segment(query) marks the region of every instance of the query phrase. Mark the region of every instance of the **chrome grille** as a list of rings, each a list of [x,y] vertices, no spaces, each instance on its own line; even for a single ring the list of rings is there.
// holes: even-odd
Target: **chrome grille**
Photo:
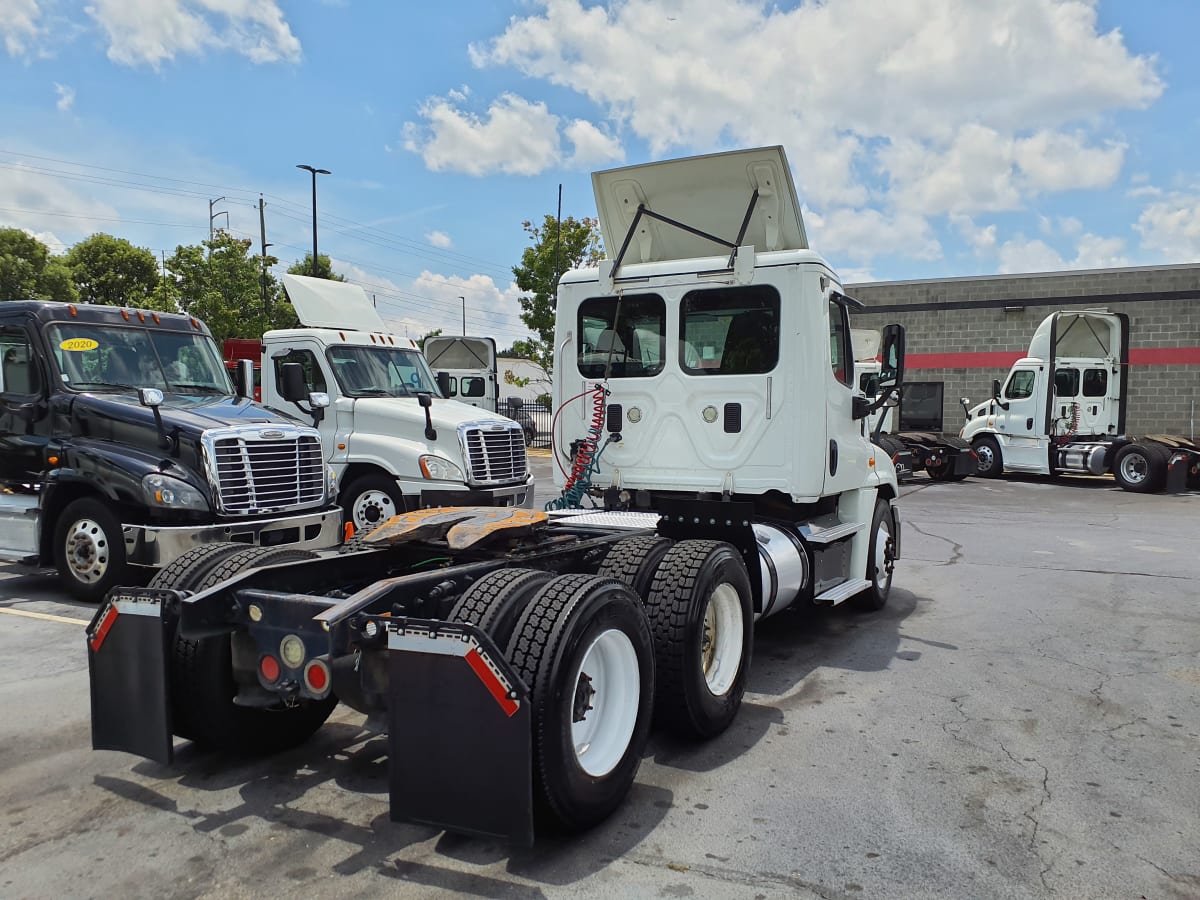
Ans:
[[[253,514],[312,507],[323,502],[325,489],[325,467],[319,436],[293,430],[265,429],[266,438],[260,432],[243,431],[227,437],[213,434],[209,440],[211,467],[217,488],[220,510],[228,514]]]
[[[527,473],[526,450],[523,430],[518,424],[507,425],[487,423],[462,425],[459,430],[469,468],[468,478],[471,485],[488,485],[509,484],[525,480]]]

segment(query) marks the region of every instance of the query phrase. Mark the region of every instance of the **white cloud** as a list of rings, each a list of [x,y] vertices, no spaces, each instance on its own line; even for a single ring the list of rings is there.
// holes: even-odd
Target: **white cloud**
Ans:
[[[57,96],[56,107],[59,112],[68,112],[72,109],[76,95],[75,91],[72,87],[56,83],[54,84]]]
[[[784,142],[805,202],[821,207],[865,205],[868,198],[921,214],[1014,209],[1026,193],[1108,184],[1124,159],[1124,146],[1103,140],[1104,118],[1116,110],[1144,108],[1164,90],[1152,58],[1130,54],[1119,31],[1099,32],[1095,0],[830,0],[783,7],[756,0],[627,0],[605,6],[576,0],[533,0],[536,13],[511,19],[502,35],[469,48],[476,66],[506,66],[585,96],[606,111],[611,121],[647,143],[655,158],[673,151]],[[870,172],[886,173],[891,194],[870,183]]]
[[[604,132],[587,120],[576,119],[564,128],[564,135],[575,148],[569,163],[576,168],[586,168],[606,163],[623,161],[625,157],[624,149],[616,138]]]
[[[0,167],[0,197],[4,198],[3,206],[8,208],[0,213],[3,223],[21,228],[33,234],[44,232],[60,232],[82,236],[98,230],[111,230],[115,225],[106,221],[120,217],[115,207],[101,201],[92,190],[77,191],[71,188],[71,183],[37,171],[35,167],[28,167],[19,161],[11,166]]]
[[[1119,267],[1131,264],[1123,253],[1125,243],[1123,239],[1086,233],[1079,236],[1073,258],[1067,259],[1045,241],[1038,239],[1029,240],[1022,234],[999,247],[999,272],[1004,274]]]
[[[41,34],[38,22],[40,15],[38,0],[0,0],[0,34],[3,38],[6,49],[10,56],[16,57],[24,55]]]
[[[433,171],[458,171],[477,176],[499,173],[521,175],[535,175],[557,162],[560,157],[558,118],[549,112],[544,103],[534,103],[512,94],[505,94],[493,102],[484,118],[457,108],[452,98],[431,98],[422,105],[420,112],[426,124],[406,123],[404,131],[404,148],[423,156],[426,167]]]
[[[155,68],[179,55],[200,55],[207,50],[234,51],[257,63],[298,62],[301,57],[301,46],[274,0],[106,0],[96,0],[84,9],[104,31],[109,41],[108,56],[113,62],[133,66],[145,64]]]
[[[426,239],[431,246],[441,249],[447,249],[453,246],[453,242],[449,235],[441,231],[434,230],[425,235]]]
[[[940,258],[942,250],[927,221],[922,217],[910,214],[889,216],[875,209],[850,209],[840,208],[824,215],[806,211],[805,220],[812,244],[820,249],[822,254],[832,259],[849,260],[857,264],[868,263],[877,256],[900,255],[927,260]]]
[[[1145,207],[1133,228],[1141,235],[1141,248],[1160,254],[1168,262],[1194,262],[1200,258],[1200,193],[1175,192]]]
[[[997,226],[993,224],[981,227],[977,225],[970,217],[960,214],[950,216],[951,223],[973,249],[977,255],[988,255],[995,250],[997,239]]]

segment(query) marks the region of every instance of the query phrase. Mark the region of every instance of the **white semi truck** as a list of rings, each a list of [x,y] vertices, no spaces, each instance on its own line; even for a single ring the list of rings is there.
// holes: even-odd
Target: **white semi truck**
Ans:
[[[283,383],[284,364],[298,363],[306,379],[302,390],[292,396],[306,396],[310,390],[329,395],[331,407],[316,416],[327,460],[339,476],[339,501],[356,531],[371,530],[395,513],[424,507],[457,505],[530,506],[533,500],[532,475],[527,465],[525,433],[518,423],[488,410],[443,398],[422,353],[411,340],[391,333],[360,286],[311,277],[284,275],[284,288],[304,328],[267,331],[261,342],[261,394],[263,405],[296,416],[311,416],[313,411],[302,401],[292,402]]]
[[[888,601],[901,542],[895,470],[869,439],[865,424],[875,405],[855,389],[849,299],[829,265],[809,247],[784,151],[775,147],[617,169],[592,176],[602,231],[618,255],[598,268],[568,272],[560,282],[556,331],[555,448],[564,496],[553,512],[487,508],[420,510],[395,517],[336,556],[252,559],[219,549],[180,563],[146,589],[116,589],[89,629],[94,745],[169,761],[175,734],[211,746],[260,751],[295,745],[317,729],[340,699],[388,731],[391,818],[530,842],[536,820],[567,831],[588,828],[615,811],[633,784],[653,720],[682,734],[705,739],[726,730],[738,712],[750,669],[754,621],[792,609],[852,602],[869,611]],[[882,336],[881,396],[901,383],[904,330],[889,325]]]
[[[1200,448],[1186,438],[1167,435],[1135,437],[1126,434],[1129,369],[1129,321],[1126,315],[1101,309],[1055,312],[1042,320],[1031,341],[1027,356],[1015,362],[1004,384],[994,381],[992,398],[971,408],[969,398],[961,399],[967,420],[959,435],[970,442],[977,458],[977,475],[995,478],[1006,471],[1042,474],[1061,473],[1103,475],[1110,472],[1121,487],[1132,492],[1177,491],[1200,488]]]

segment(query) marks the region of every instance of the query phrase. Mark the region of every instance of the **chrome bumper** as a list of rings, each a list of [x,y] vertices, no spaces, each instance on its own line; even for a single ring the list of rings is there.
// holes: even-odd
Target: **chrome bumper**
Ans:
[[[217,525],[173,527],[169,526],[122,525],[127,558],[131,564],[158,568],[166,565],[196,546],[220,542],[240,542],[248,545],[320,550],[337,546],[342,541],[342,510],[335,507],[318,512],[282,518],[242,522],[230,522]]]

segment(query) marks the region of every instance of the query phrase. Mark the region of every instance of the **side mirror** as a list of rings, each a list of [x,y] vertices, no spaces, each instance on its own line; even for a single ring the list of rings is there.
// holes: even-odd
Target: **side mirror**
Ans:
[[[874,398],[879,392],[879,375],[876,373],[864,373],[860,379],[860,389],[865,396],[869,398]]]
[[[442,371],[436,372],[436,380],[440,393],[446,398],[451,397],[453,389],[449,373]]]
[[[969,422],[972,418],[969,398],[965,397],[961,397],[959,401],[964,411],[965,419]]]
[[[437,432],[433,427],[430,410],[432,406],[432,396],[430,392],[418,392],[417,397],[419,404],[425,411],[425,436],[427,440],[434,441],[437,439]]]
[[[855,420],[866,418],[876,407],[869,398],[857,394],[852,397],[852,418]]]
[[[239,359],[236,365],[234,375],[236,397],[246,399],[253,399],[254,373],[254,361],[250,359]]]
[[[1001,397],[1001,384],[998,379],[994,379],[992,383],[992,399],[999,401]]]
[[[280,394],[286,400],[293,403],[307,400],[310,392],[304,376],[303,368],[299,363],[289,362],[280,365]]]
[[[882,332],[881,368],[875,388],[880,391],[899,386],[903,381],[905,349],[905,331],[903,326],[895,323],[885,326]]]
[[[138,389],[139,403],[143,406],[150,408],[157,409],[164,401],[164,395],[162,390],[155,388],[147,388],[143,387]]]

